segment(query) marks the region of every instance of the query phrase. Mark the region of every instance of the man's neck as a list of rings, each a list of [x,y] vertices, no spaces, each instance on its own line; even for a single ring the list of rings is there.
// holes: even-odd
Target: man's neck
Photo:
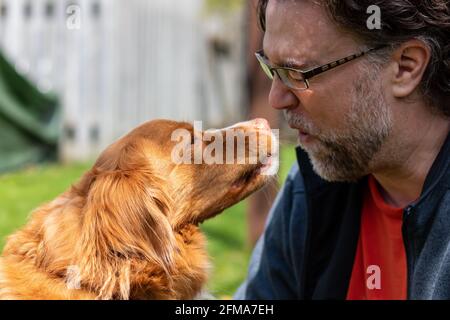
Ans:
[[[433,117],[433,121],[428,122],[427,126],[421,126],[423,128],[413,127],[414,132],[409,132],[417,137],[415,139],[411,139],[409,147],[399,145],[398,148],[405,148],[407,151],[398,158],[394,165],[373,173],[381,188],[381,192],[386,202],[393,206],[404,208],[419,198],[422,192],[425,180],[444,143],[450,131],[450,120],[439,117]]]

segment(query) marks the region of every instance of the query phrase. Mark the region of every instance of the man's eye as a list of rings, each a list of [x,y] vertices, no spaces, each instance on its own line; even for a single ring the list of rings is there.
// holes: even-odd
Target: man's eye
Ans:
[[[301,73],[297,71],[290,70],[289,69],[287,73],[289,78],[294,81],[303,81],[304,79]]]

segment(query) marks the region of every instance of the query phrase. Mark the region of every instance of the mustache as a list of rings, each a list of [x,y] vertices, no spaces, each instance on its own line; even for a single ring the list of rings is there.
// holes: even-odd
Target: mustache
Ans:
[[[302,116],[293,112],[290,110],[284,110],[283,112],[285,118],[289,125],[290,126],[297,129],[310,135],[318,135],[317,129],[309,122]]]

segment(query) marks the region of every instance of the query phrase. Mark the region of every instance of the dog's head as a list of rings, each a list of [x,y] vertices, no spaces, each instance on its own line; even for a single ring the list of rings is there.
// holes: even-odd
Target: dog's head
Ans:
[[[85,270],[96,270],[96,265],[111,265],[111,261],[119,259],[125,261],[133,257],[140,257],[158,264],[168,272],[173,264],[173,253],[175,249],[175,232],[190,224],[197,225],[239,201],[265,184],[277,163],[276,139],[265,120],[255,120],[224,129],[204,132],[198,131],[189,123],[159,120],[143,124],[107,148],[101,155],[93,167],[75,187],[78,194],[86,199],[82,212],[82,231],[80,235],[79,256],[84,257],[84,261],[76,261]],[[106,292],[112,289],[102,288]]]

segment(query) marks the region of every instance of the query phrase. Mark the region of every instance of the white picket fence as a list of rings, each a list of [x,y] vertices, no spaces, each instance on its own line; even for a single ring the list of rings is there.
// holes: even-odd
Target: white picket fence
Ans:
[[[203,120],[207,126],[216,127],[240,120],[243,115],[243,78],[242,37],[239,19],[226,31],[234,35],[230,55],[223,59],[217,58],[210,49],[208,32],[205,31],[205,20],[202,0],[13,0],[0,0],[0,48],[13,62],[18,70],[33,80],[41,90],[55,92],[60,95],[63,107],[63,121],[61,131],[61,159],[66,160],[84,160],[94,156],[107,145],[140,123],[154,118],[168,118],[178,120]]]

